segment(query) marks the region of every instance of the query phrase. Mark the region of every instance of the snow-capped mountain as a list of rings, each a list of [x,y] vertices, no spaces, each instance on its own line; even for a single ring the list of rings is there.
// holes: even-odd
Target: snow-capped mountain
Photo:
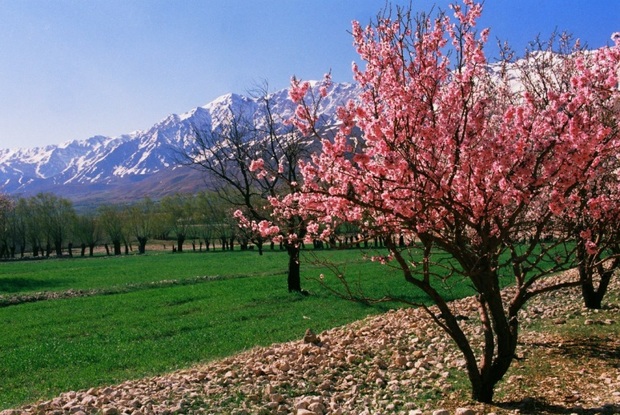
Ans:
[[[129,183],[141,182],[158,175],[168,174],[179,169],[178,156],[179,150],[191,146],[196,132],[213,130],[231,114],[240,114],[259,123],[264,117],[264,108],[259,99],[230,93],[180,115],[172,114],[145,131],[139,131],[115,137],[96,136],[85,140],[78,140],[37,148],[6,150],[0,149],[0,192],[27,195],[43,191],[49,191],[75,198],[82,194],[97,192]],[[335,109],[356,96],[356,86],[349,84],[335,84],[330,88],[328,96],[322,101],[322,116],[330,122],[336,122]],[[283,120],[289,118],[293,113],[295,106],[288,97],[288,90],[284,89],[270,95],[271,108]]]

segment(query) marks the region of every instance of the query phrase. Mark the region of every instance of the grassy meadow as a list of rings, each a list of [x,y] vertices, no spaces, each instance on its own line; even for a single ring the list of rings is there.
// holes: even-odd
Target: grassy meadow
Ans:
[[[288,293],[286,286],[286,269],[288,258],[285,252],[267,250],[262,257],[253,251],[185,253],[154,252],[142,255],[4,262],[0,264],[0,393],[0,410],[51,397],[68,390],[78,390],[171,371],[232,354],[255,346],[301,338],[308,327],[317,332],[354,321],[399,305],[386,303],[374,307],[339,299],[317,282],[320,273],[337,288],[337,280],[322,262],[328,260],[344,271],[354,286],[359,286],[370,296],[393,294],[403,295],[413,301],[425,301],[424,296],[405,283],[399,271],[363,259],[359,250],[334,250],[302,255],[302,286],[310,292],[310,296]],[[89,295],[10,304],[3,300],[44,292],[81,292]],[[450,289],[451,298],[472,294],[465,285]]]

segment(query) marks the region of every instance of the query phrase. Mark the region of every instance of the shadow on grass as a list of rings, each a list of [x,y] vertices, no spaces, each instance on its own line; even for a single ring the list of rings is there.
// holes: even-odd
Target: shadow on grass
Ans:
[[[596,359],[605,361],[611,367],[620,368],[620,343],[609,338],[593,337],[588,338],[582,338],[574,339],[557,346],[558,353],[565,356],[576,359],[585,357],[589,359]]]
[[[534,398],[527,398],[521,401],[517,402],[498,403],[497,406],[505,410],[516,411],[520,414],[526,414],[530,415],[539,414],[575,414],[584,415],[607,414],[620,414],[620,406],[613,404],[606,404],[598,407],[586,408],[579,406],[566,406],[548,403],[544,399]]]
[[[570,339],[566,339],[560,344],[555,344],[532,342],[530,346],[543,349],[548,349],[552,354],[559,355],[575,360],[583,359],[604,361],[608,366],[616,368],[620,368],[620,340],[605,336],[600,336],[584,337],[581,336]]]
[[[52,289],[61,286],[66,286],[72,281],[68,280],[61,280],[57,279],[51,280],[44,280],[33,278],[25,278],[7,277],[9,278],[2,277],[0,280],[0,295],[8,293],[10,294],[15,293],[40,291]]]
[[[620,342],[610,336],[595,336],[589,337],[577,336],[569,339],[565,339],[559,344],[544,342],[533,342],[528,345],[533,348],[546,349],[550,356],[557,355],[577,362],[602,361],[598,364],[616,368],[620,368]],[[580,402],[562,404],[550,403],[544,398],[539,397],[535,398],[526,398],[521,401],[498,403],[497,406],[506,410],[517,411],[521,414],[575,414],[584,415],[607,414],[620,414],[620,405],[613,403],[607,403],[594,407],[587,407],[578,403]]]

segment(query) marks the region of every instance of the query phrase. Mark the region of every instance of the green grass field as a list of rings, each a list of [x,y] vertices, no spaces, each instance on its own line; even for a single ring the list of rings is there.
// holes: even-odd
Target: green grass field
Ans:
[[[64,391],[83,389],[166,372],[229,355],[255,346],[301,338],[308,327],[317,332],[354,321],[399,305],[370,306],[338,299],[315,280],[324,272],[327,281],[337,284],[325,266],[309,264],[310,260],[328,260],[339,265],[353,283],[370,296],[393,294],[402,295],[413,301],[424,301],[424,297],[405,282],[399,271],[362,259],[359,250],[319,251],[316,257],[302,259],[302,284],[312,295],[290,294],[286,288],[287,253],[267,251],[262,257],[255,252],[153,253],[141,256],[103,257],[6,262],[0,264],[0,298],[24,296],[43,291],[92,290],[88,296],[40,301],[9,305],[0,301],[0,380],[0,410],[51,397]],[[465,286],[448,294],[452,297],[460,297],[472,293]],[[220,276],[215,279],[195,278],[203,276]]]

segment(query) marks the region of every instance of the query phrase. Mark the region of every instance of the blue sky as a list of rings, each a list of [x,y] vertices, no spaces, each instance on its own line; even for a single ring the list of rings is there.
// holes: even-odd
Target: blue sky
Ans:
[[[349,32],[352,19],[368,23],[387,3],[381,0],[0,0],[0,148],[33,147],[84,139],[97,134],[112,136],[148,128],[171,113],[182,113],[206,103],[227,92],[243,93],[265,79],[273,90],[287,87],[292,74],[304,79],[318,79],[331,69],[334,81],[351,81],[351,64],[356,58]],[[611,32],[620,31],[620,0],[486,0],[481,26],[491,28],[491,37],[508,41],[519,51],[539,33],[545,38],[555,29],[570,31],[593,48],[609,44]],[[445,9],[449,1],[411,0],[414,10],[429,10],[433,4]],[[392,4],[409,4],[410,0],[392,0]]]

